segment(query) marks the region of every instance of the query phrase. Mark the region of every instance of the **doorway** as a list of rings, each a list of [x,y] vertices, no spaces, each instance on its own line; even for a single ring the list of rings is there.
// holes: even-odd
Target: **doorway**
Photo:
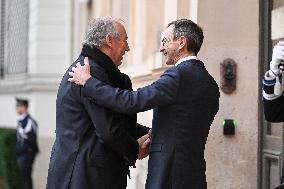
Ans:
[[[258,188],[263,189],[270,189],[280,184],[280,180],[282,172],[283,158],[283,152],[284,143],[283,139],[284,134],[283,123],[272,123],[268,122],[264,119],[263,110],[261,95],[260,95],[259,104],[259,140],[258,173]],[[259,77],[259,91],[262,95],[262,78],[264,74],[269,68],[269,63],[271,59],[272,49],[273,47],[279,40],[284,39],[284,0],[260,0],[260,18],[259,16],[260,25],[259,62],[260,60],[259,67],[260,72]]]

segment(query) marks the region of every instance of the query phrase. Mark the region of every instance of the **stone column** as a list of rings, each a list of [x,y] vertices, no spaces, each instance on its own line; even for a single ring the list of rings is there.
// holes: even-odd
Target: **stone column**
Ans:
[[[133,47],[135,47],[135,49],[133,49],[133,55],[132,64],[138,64],[142,62],[143,54],[143,48],[145,44],[145,27],[146,29],[145,20],[145,1],[137,0],[135,0],[134,3],[134,25],[133,36],[134,42]]]
[[[197,16],[198,4],[198,0],[190,0],[189,3],[189,19],[196,23],[197,23]]]
[[[110,0],[93,0],[92,7],[93,13],[92,17],[96,17],[95,18],[103,16],[107,16],[111,15],[112,11],[112,1]]]
[[[177,19],[177,8],[178,4],[177,0],[165,0],[164,3],[164,24],[165,26],[170,22]]]

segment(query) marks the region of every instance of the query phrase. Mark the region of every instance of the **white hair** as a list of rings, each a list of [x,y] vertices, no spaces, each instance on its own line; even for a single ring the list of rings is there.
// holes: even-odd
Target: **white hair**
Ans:
[[[102,18],[97,18],[91,21],[89,25],[88,31],[85,34],[85,36],[82,44],[86,46],[94,47],[96,48],[100,48],[105,41],[107,35],[109,35],[114,38],[120,37],[119,36],[118,32],[114,24],[116,22],[120,22],[119,20],[112,17],[100,17]]]

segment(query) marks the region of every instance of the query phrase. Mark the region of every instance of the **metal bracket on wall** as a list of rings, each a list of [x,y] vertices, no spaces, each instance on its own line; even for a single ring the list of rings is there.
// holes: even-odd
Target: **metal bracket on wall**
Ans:
[[[224,93],[229,94],[233,93],[236,89],[237,70],[237,66],[236,62],[233,59],[227,58],[229,59],[225,59],[221,64],[220,62],[220,83],[221,89]]]

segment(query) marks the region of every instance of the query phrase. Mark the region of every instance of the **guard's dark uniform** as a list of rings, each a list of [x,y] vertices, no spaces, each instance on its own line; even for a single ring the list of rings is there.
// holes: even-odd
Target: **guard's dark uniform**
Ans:
[[[25,189],[31,189],[33,188],[32,183],[32,176],[31,178],[32,171],[32,167],[36,153],[39,151],[37,143],[37,124],[34,119],[33,120],[29,114],[25,114],[24,116],[23,114],[19,120],[18,119],[17,134],[16,153],[18,169],[19,169],[21,176],[22,188]]]

